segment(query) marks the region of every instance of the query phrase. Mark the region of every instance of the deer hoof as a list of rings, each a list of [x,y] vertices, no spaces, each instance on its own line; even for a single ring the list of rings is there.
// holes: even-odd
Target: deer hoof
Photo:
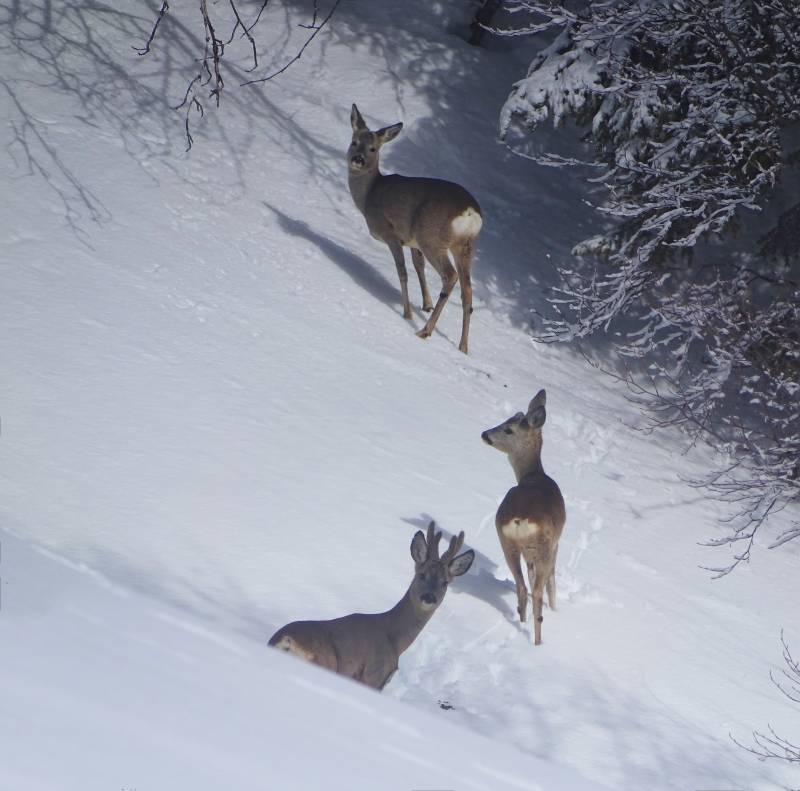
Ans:
[[[429,313],[433,311],[433,306],[429,304],[430,305],[423,305],[422,310]]]
[[[466,343],[460,343],[459,346],[459,351],[466,355],[468,354],[468,348]]]
[[[431,336],[430,335],[431,333],[424,328],[423,328],[416,333],[417,337],[424,339],[426,339]]]

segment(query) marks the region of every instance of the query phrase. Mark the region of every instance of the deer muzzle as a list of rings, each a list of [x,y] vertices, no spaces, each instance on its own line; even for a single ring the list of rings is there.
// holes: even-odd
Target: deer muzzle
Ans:
[[[420,599],[423,604],[431,606],[436,604],[436,598],[434,594],[428,593],[424,593],[426,594],[421,595]]]

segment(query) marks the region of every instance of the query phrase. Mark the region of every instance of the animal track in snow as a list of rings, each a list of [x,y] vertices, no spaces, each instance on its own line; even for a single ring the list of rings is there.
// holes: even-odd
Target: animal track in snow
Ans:
[[[560,602],[566,601],[572,604],[610,604],[615,607],[623,606],[617,602],[610,600],[597,589],[581,581],[568,570],[559,574],[557,570],[557,581],[558,595]]]
[[[608,456],[613,447],[616,430],[615,426],[603,427],[593,420],[578,414],[571,413],[564,416],[554,416],[553,423],[557,431],[566,436],[572,462],[571,467],[576,470],[580,470],[585,464],[596,465]]]
[[[570,521],[568,516],[567,526],[562,543],[571,546],[570,555],[566,565],[572,572],[577,569],[586,550],[598,542],[598,535],[605,527],[604,518],[597,514],[593,514],[588,517],[589,528],[578,528],[577,537],[569,532]],[[573,503],[581,511],[585,512],[589,510],[589,501],[578,500]]]

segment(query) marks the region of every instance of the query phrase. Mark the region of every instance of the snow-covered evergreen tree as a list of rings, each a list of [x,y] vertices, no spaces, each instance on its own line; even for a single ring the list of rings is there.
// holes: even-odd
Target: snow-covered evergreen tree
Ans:
[[[607,188],[600,210],[615,220],[608,231],[575,246],[582,263],[564,274],[565,283],[552,303],[558,318],[547,323],[545,333],[549,338],[579,338],[610,327],[624,314],[628,329],[620,351],[635,357],[655,352],[659,372],[649,384],[631,379],[631,386],[650,398],[656,424],[682,423],[731,453],[731,465],[705,480],[715,493],[738,504],[738,518],[721,542],[746,541],[733,564],[748,557],[754,534],[769,514],[800,497],[800,249],[797,245],[800,204],[789,210],[759,242],[691,254],[700,240],[719,239],[739,229],[744,212],[759,211],[792,161],[787,144],[793,124],[800,120],[800,9],[793,0],[621,0],[584,3],[576,10],[565,5],[519,0],[510,10],[527,11],[529,33],[558,28],[555,40],[534,59],[526,78],[515,85],[501,115],[501,135],[524,154],[530,134],[548,118],[555,124],[570,120],[587,129],[585,139],[592,147],[592,180]],[[546,165],[580,164],[574,159],[551,154],[536,156]],[[800,524],[772,540],[774,546],[800,535]]]

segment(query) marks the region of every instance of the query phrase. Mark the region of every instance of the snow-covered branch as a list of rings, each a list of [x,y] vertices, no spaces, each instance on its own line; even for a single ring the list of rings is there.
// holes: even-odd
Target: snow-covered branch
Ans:
[[[698,483],[735,507],[729,534],[719,542],[746,546],[720,574],[747,559],[756,534],[769,517],[800,497],[800,204],[785,214],[755,249],[740,249],[723,258],[700,260],[693,252],[700,241],[723,238],[739,227],[744,212],[758,212],[790,164],[781,131],[800,120],[800,15],[791,0],[727,2],[723,0],[607,0],[583,3],[577,10],[534,0],[521,0],[514,5],[536,21],[533,28],[556,27],[561,31],[534,59],[526,77],[515,85],[501,113],[500,126],[505,143],[527,157],[526,140],[545,120],[557,125],[569,120],[585,127],[594,158],[590,181],[606,189],[606,198],[597,208],[615,223],[607,232],[581,242],[572,250],[582,260],[563,275],[563,283],[550,301],[555,314],[543,327],[543,340],[570,340],[609,330],[623,316],[627,326],[618,350],[629,357],[653,356],[658,362],[659,386],[642,385],[654,426],[682,425],[693,439],[707,439],[738,462]],[[582,165],[579,158],[551,153],[534,157],[547,165]],[[797,524],[768,542],[775,547],[800,535]]]

